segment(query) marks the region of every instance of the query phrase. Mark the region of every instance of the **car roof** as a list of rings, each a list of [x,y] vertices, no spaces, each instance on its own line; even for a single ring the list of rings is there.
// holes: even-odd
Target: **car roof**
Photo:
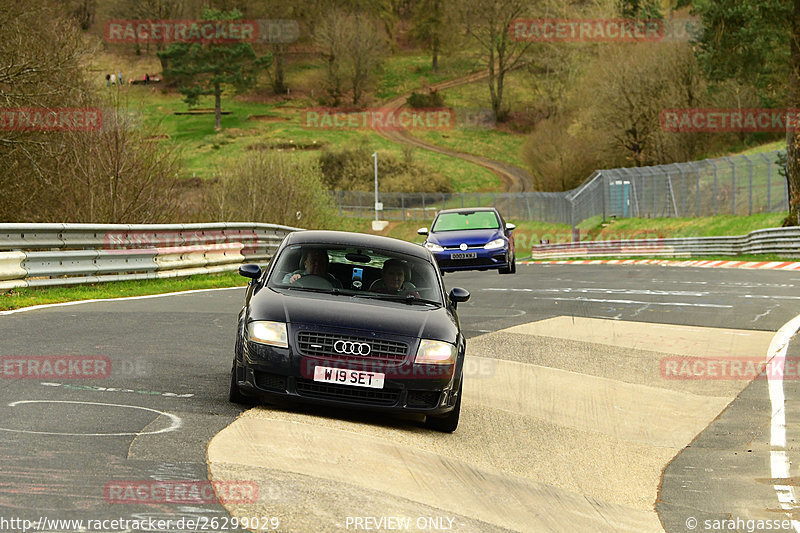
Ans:
[[[499,214],[496,208],[492,207],[475,207],[473,208],[457,208],[441,210],[437,212],[437,216],[441,214],[454,213],[460,213],[483,212],[494,212]]]
[[[360,247],[372,249],[381,249],[405,254],[425,259],[430,261],[432,257],[428,251],[420,245],[389,237],[367,234],[350,232],[326,230],[304,230],[291,233],[286,237],[285,245],[306,244],[327,244]]]

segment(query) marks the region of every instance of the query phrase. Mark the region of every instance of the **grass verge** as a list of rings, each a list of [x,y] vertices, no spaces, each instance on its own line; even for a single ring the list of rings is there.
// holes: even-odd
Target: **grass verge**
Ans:
[[[243,286],[247,285],[247,280],[234,272],[213,275],[203,275],[169,279],[111,282],[64,287],[18,288],[0,294],[0,310],[9,310],[38,305],[81,300],[116,298],[159,294],[201,289]]]

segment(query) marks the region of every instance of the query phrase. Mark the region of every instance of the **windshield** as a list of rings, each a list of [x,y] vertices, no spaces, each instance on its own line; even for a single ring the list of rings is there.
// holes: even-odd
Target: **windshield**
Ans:
[[[424,301],[441,305],[443,297],[435,268],[431,263],[423,259],[386,250],[308,244],[290,246],[284,249],[276,259],[276,263],[268,281],[270,288],[326,292],[334,294],[355,295],[402,301]]]
[[[440,214],[436,219],[432,228],[433,232],[452,231],[478,229],[499,229],[500,225],[499,221],[496,215],[493,211],[473,211],[471,212],[457,212]]]

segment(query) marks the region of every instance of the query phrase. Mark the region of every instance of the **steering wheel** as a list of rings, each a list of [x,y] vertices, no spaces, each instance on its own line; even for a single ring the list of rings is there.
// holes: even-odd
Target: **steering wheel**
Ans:
[[[334,285],[330,280],[323,276],[311,274],[307,274],[302,276],[294,282],[294,285],[305,288],[324,289],[333,289]]]

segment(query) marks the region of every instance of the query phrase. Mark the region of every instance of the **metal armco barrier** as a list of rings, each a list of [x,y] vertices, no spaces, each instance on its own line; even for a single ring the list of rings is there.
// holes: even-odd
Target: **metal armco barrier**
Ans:
[[[642,239],[572,242],[538,245],[532,246],[532,259],[578,258],[622,257],[629,256],[667,257],[730,256],[741,255],[774,254],[786,257],[800,257],[800,227],[788,227],[757,230],[743,236],[652,239]]]
[[[133,225],[53,224],[0,224],[0,290],[23,287],[72,285],[102,282],[179,277],[236,270],[244,262],[267,262],[287,234],[302,228],[256,223],[212,223],[207,224]]]

